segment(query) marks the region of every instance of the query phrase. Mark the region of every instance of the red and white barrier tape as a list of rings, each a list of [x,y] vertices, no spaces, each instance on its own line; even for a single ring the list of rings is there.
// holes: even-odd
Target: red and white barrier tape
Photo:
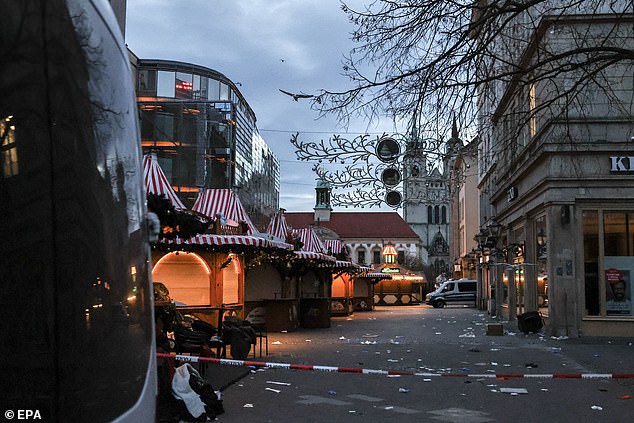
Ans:
[[[157,353],[157,357],[161,358],[192,362],[209,362],[223,365],[240,366],[263,368],[282,368],[296,370],[321,371],[328,372],[349,373],[383,375],[394,376],[419,376],[428,378],[437,377],[485,378],[494,379],[516,379],[520,378],[533,379],[634,379],[634,373],[604,373],[552,374],[495,374],[489,373],[481,374],[459,373],[434,373],[412,372],[355,368],[312,365],[282,363],[272,362],[261,362],[245,360],[237,360],[185,355],[178,355],[163,353]]]

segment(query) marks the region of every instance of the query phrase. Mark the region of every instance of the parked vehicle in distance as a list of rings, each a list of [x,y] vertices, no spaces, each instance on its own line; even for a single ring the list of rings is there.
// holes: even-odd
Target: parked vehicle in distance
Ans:
[[[435,308],[442,308],[449,304],[456,304],[475,303],[476,299],[477,285],[477,281],[470,279],[460,279],[456,280],[449,280],[443,283],[434,291],[426,295],[426,304],[431,305]]]

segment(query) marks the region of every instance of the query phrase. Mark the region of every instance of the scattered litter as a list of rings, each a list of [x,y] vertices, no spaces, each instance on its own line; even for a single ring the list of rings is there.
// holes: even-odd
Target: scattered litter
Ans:
[[[350,410],[347,412],[352,413],[356,413],[356,410]]]
[[[508,331],[510,332],[507,332],[507,335],[511,336],[515,336],[517,334],[513,332]]]
[[[398,341],[392,340],[391,338],[390,343],[396,345],[400,344],[400,342]]]
[[[528,363],[524,365],[526,366],[525,367],[529,369],[533,368],[537,368],[538,366],[537,364],[533,363]]]
[[[391,362],[399,362],[399,360],[393,359],[389,359],[386,361]]]
[[[505,364],[502,366],[507,367],[511,367],[511,364]]]
[[[499,364],[496,362],[491,362],[492,367],[493,366],[497,366]]]
[[[431,382],[432,379],[428,378],[423,379],[424,382]]]
[[[508,393],[517,395],[522,394],[528,394],[528,393],[527,389],[523,388],[500,388],[500,392],[504,393]]]
[[[281,333],[287,333],[287,330],[282,330]]]
[[[600,406],[595,405],[591,406],[591,409],[594,410],[598,411],[602,411],[604,409]]]
[[[410,389],[404,388],[399,388],[399,392],[402,393],[409,393],[410,391]]]
[[[460,338],[474,338],[476,337],[474,333],[466,333],[461,335],[457,336]]]
[[[375,338],[379,336],[380,335],[372,334],[366,334],[361,337],[366,338]]]
[[[546,388],[542,388],[541,391],[544,392],[548,392],[548,389]]]
[[[624,400],[631,399],[631,395],[623,395],[619,397],[619,399]]]
[[[563,350],[559,347],[552,347],[551,350],[553,353],[558,353],[562,351]]]
[[[312,340],[310,339],[306,339],[305,342],[312,342]]]
[[[347,339],[343,336],[339,337],[340,340],[344,340]]]
[[[280,345],[283,344],[279,341],[273,341],[272,344],[275,345]]]
[[[386,376],[389,378],[397,378],[401,377],[401,375],[397,375],[389,374]]]
[[[443,334],[441,333],[443,332],[437,332],[434,334],[439,335]]]
[[[500,349],[498,348],[491,348],[490,351],[500,351]]]
[[[378,342],[374,341],[370,341],[368,340],[366,341],[362,341],[361,344],[372,345],[374,345]]]
[[[600,355],[598,354],[593,354],[593,357],[600,357]]]
[[[291,383],[282,382],[272,381],[266,381],[267,384],[274,384],[278,385],[291,386]]]
[[[253,404],[247,403],[248,404],[244,404],[243,407],[244,408],[252,408],[254,407]]]
[[[279,390],[267,387],[266,389],[265,387],[265,390],[277,393],[278,393],[282,392]]]
[[[386,349],[386,353],[390,354],[391,352],[392,351],[388,349],[387,351]]]
[[[395,407],[391,406],[387,406],[386,405],[385,410],[391,410]]]
[[[337,394],[336,391],[332,390],[329,390],[328,393],[330,395],[335,395]]]

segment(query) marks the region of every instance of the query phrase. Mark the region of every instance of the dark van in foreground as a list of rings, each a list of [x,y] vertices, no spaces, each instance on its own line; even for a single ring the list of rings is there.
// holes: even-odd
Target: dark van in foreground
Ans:
[[[469,279],[460,279],[456,280],[450,280],[445,282],[434,291],[426,295],[426,304],[431,305],[435,308],[442,308],[449,304],[467,304],[471,303],[475,304],[477,288],[477,281]]]
[[[53,422],[155,422],[156,358],[149,265],[150,259],[137,113],[128,55],[118,24],[107,0],[0,0],[0,239],[0,271],[2,311],[0,353],[0,396],[6,421],[12,418]]]

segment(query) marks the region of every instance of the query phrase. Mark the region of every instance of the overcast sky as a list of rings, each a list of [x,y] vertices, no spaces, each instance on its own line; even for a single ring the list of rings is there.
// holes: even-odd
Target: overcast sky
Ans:
[[[335,132],[341,134],[346,131],[333,118],[319,119],[306,100],[296,102],[278,90],[311,93],[321,88],[340,89],[347,86],[348,80],[341,75],[342,59],[351,49],[350,33],[353,29],[337,0],[180,0],[127,0],[126,44],[139,58],[172,60],[192,63],[216,70],[224,74],[236,84],[256,114],[258,129],[279,160],[281,173],[280,206],[290,211],[311,211],[315,200],[315,176],[311,169],[313,164],[296,161],[293,147],[289,141],[292,133],[300,132],[300,139],[313,140],[326,139]],[[347,131],[366,131],[366,122],[359,121],[351,124]],[[390,126],[373,125],[367,131],[379,133],[392,130]],[[351,0],[348,4],[361,5],[363,0]]]

